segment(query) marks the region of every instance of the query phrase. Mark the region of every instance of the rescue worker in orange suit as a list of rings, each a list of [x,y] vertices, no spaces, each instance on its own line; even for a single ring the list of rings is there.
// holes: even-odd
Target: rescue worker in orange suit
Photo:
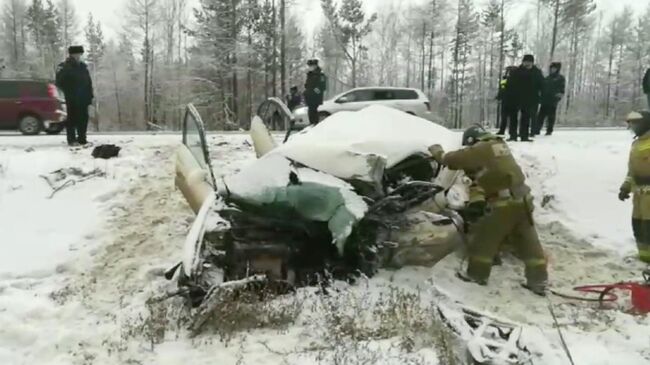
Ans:
[[[628,200],[633,193],[633,202],[632,225],[634,235],[637,245],[640,260],[650,264],[650,112],[646,111],[632,112],[627,117],[627,122],[630,129],[635,133],[636,138],[632,145],[629,157],[628,168],[628,173],[626,178],[620,189],[619,198],[622,201]]]
[[[494,260],[503,244],[508,240],[518,252],[518,256],[525,262],[525,273],[527,281],[523,286],[538,295],[545,296],[548,278],[546,258],[537,234],[532,215],[533,205],[529,187],[525,183],[525,176],[513,156],[507,144],[504,140],[489,133],[479,126],[472,126],[464,132],[462,142],[465,148],[453,152],[445,153],[441,146],[435,145],[430,148],[431,154],[435,160],[453,170],[464,170],[468,176],[474,176],[475,182],[484,191],[487,204],[485,214],[474,224],[470,227],[468,248],[469,264],[466,273],[458,272],[458,278],[486,286]]]

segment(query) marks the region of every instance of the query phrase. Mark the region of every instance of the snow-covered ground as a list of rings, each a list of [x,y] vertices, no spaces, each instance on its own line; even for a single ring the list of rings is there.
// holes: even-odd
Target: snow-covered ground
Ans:
[[[433,305],[443,299],[458,302],[524,324],[524,340],[534,352],[545,354],[537,364],[560,365],[568,364],[548,310],[548,301],[532,295],[518,286],[524,274],[522,264],[510,257],[493,271],[490,286],[484,288],[460,282],[453,276],[461,261],[460,255],[451,255],[433,268],[410,268],[382,273],[351,288],[341,283],[338,294],[325,299],[308,289],[276,305],[297,318],[289,328],[267,328],[243,332],[226,341],[208,332],[190,340],[186,332],[171,330],[176,313],[168,305],[168,313],[146,306],[144,301],[167,286],[160,273],[181,258],[184,239],[194,216],[173,184],[173,151],[181,136],[96,136],[96,142],[122,145],[120,157],[107,162],[92,160],[89,150],[69,151],[60,137],[0,137],[0,364],[282,364],[371,364],[436,364],[435,350],[423,345],[409,352],[389,341],[375,340],[339,343],[336,350],[323,346],[326,330],[334,326],[326,310],[347,308],[359,317],[394,290],[418,294],[417,301]],[[631,137],[626,131],[561,131],[551,138],[540,138],[533,144],[514,144],[514,148],[540,203],[543,197],[549,202],[535,212],[549,257],[552,283],[555,289],[568,293],[573,285],[637,280],[643,266],[634,258],[635,248],[629,222],[630,204],[617,201],[617,190],[625,174],[626,160]],[[589,305],[550,296],[576,364],[603,365],[650,365],[650,318],[629,315],[617,310],[601,311]],[[216,175],[231,174],[255,157],[246,135],[209,135]],[[106,174],[71,186],[48,198],[52,190],[39,175],[70,166],[89,171],[98,168]]]

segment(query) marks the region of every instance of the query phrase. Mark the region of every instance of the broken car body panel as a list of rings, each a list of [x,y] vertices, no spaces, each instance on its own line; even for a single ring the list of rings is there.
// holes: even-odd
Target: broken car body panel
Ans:
[[[465,187],[459,174],[441,170],[430,158],[428,147],[437,143],[451,149],[458,147],[458,137],[446,128],[386,107],[372,107],[360,112],[340,113],[294,136],[285,144],[275,147],[275,142],[261,120],[252,120],[251,133],[258,160],[231,176],[224,177],[217,196],[210,192],[212,175],[202,121],[191,105],[184,121],[183,143],[176,156],[177,185],[194,210],[199,213],[186,242],[182,274],[179,283],[199,293],[198,304],[212,286],[258,274],[295,285],[309,285],[314,277],[329,272],[349,274],[357,271],[371,276],[379,267],[400,267],[406,265],[433,265],[460,245],[459,222],[449,207],[464,205],[462,192]],[[461,193],[447,193],[456,190]]]

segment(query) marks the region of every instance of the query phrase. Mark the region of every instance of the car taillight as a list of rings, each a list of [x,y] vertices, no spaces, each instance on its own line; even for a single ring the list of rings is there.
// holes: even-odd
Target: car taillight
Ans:
[[[431,111],[431,107],[429,102],[424,102],[424,103],[426,106],[428,111]]]
[[[58,98],[58,92],[56,86],[53,84],[48,84],[47,90],[48,94],[49,97],[54,98]]]

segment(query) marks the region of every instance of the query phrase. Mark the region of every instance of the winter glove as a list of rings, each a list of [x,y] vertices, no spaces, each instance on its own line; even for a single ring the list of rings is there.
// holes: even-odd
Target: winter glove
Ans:
[[[622,188],[621,188],[619,192],[619,193],[618,197],[620,201],[625,201],[630,198],[630,191],[626,189]]]
[[[436,162],[441,163],[445,152],[442,146],[438,144],[429,147],[429,153],[430,151],[432,157]]]
[[[487,207],[487,202],[483,200],[482,201],[470,202],[465,209],[466,220],[470,222],[474,222],[476,221],[485,215]]]

